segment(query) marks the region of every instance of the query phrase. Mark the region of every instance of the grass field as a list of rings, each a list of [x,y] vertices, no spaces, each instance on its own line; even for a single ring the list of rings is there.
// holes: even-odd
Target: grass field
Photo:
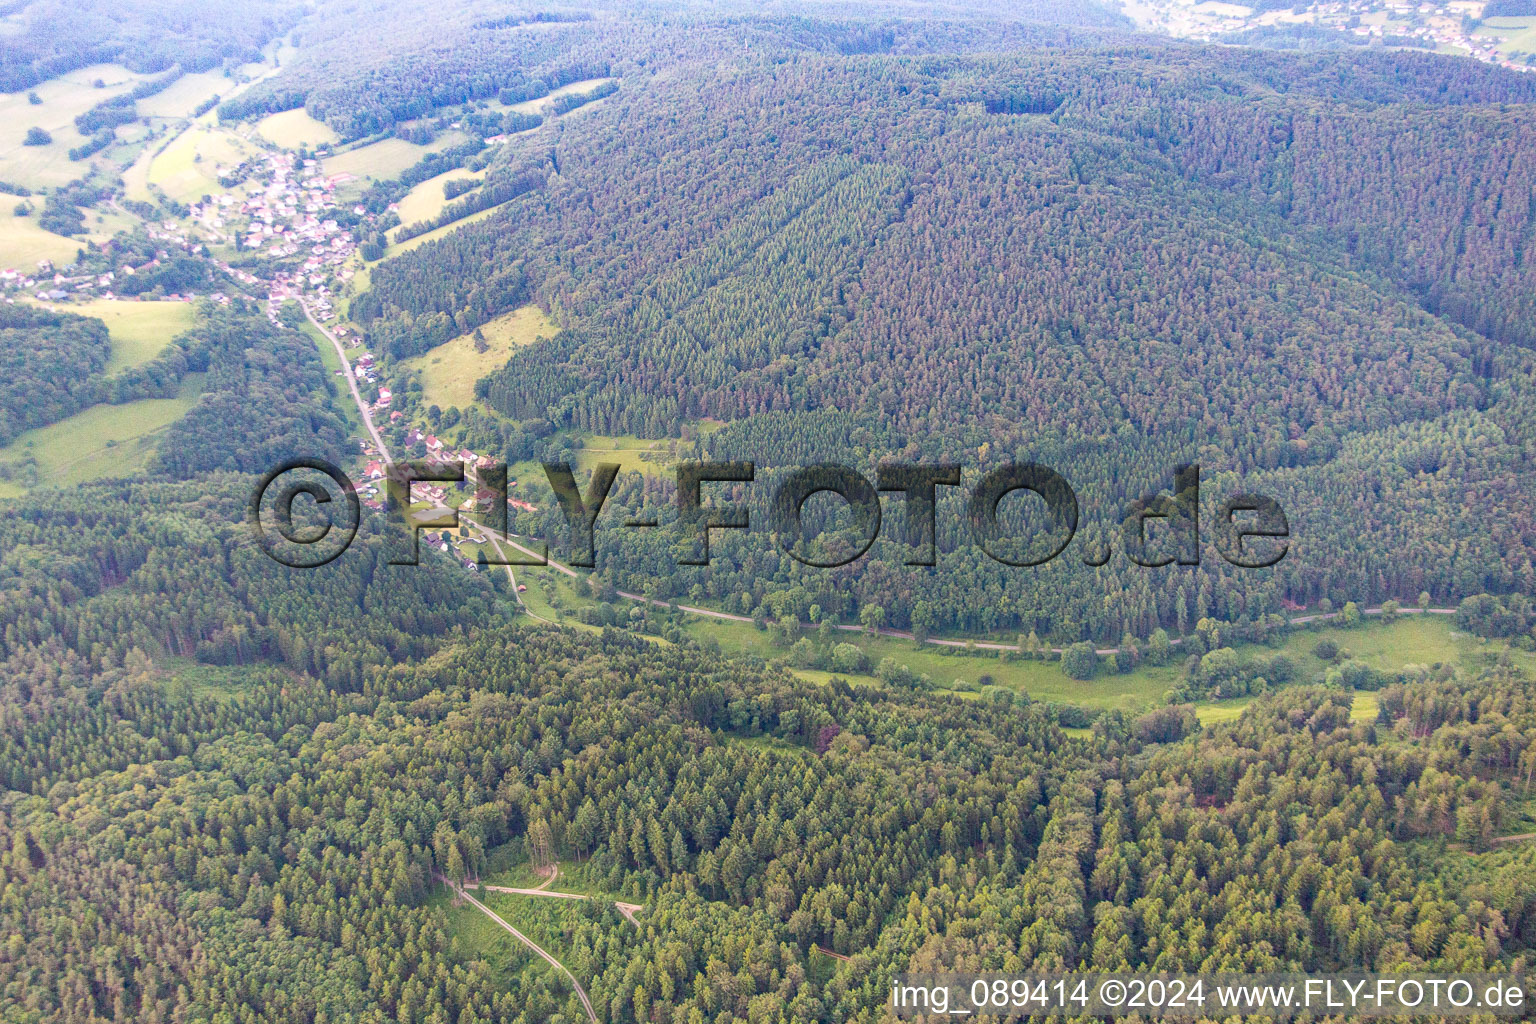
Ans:
[[[473,332],[453,339],[405,362],[405,368],[420,370],[425,401],[445,409],[451,406],[465,407],[473,403],[475,381],[505,364],[513,349],[532,343],[539,336],[552,337],[558,329],[537,306],[527,305],[488,322],[479,329],[488,346],[485,352],[476,352]]]
[[[574,93],[585,93],[602,84],[613,81],[613,78],[593,78],[595,79],[582,80],[560,87],[543,97],[512,105],[506,109],[528,114],[543,113],[545,107],[557,98]]]
[[[460,228],[491,216],[506,204],[501,204],[462,218],[401,243],[390,244],[383,259],[388,259],[440,238]]]
[[[1522,17],[1490,18],[1480,23],[1472,35],[1479,38],[1497,37],[1503,40],[1497,44],[1498,51],[1507,57],[1518,60],[1536,55],[1536,15]]]
[[[54,307],[64,312],[100,319],[107,325],[111,341],[111,356],[104,372],[108,375],[149,361],[159,354],[175,337],[194,325],[195,314],[192,304],[179,302],[145,302],[101,299],[82,303],[65,304]]]
[[[81,242],[46,231],[37,224],[37,210],[41,209],[41,198],[30,199],[35,211],[29,216],[15,216],[14,209],[20,200],[12,196],[0,196],[0,268],[15,269],[29,274],[35,272],[39,260],[51,260],[57,267],[71,263],[82,246]]]
[[[36,486],[67,486],[102,477],[130,474],[141,469],[153,448],[155,435],[183,416],[194,405],[201,390],[202,374],[192,374],[185,380],[179,395],[169,399],[147,399],[120,405],[98,405],[49,426],[28,431],[0,451],[0,463],[15,466],[30,456],[36,460]],[[17,497],[28,489],[23,478],[0,481],[0,497]]]
[[[216,71],[184,75],[171,85],[161,92],[137,102],[136,108],[142,116],[164,118],[189,118],[198,105],[215,95],[228,94],[237,84]]]
[[[1160,667],[1144,663],[1129,674],[1116,674],[1105,665],[1094,679],[1082,683],[1067,677],[1056,662],[1025,660],[1009,661],[957,648],[946,648],[851,631],[837,631],[835,641],[860,647],[874,666],[885,656],[931,678],[938,689],[950,689],[956,680],[965,683],[961,696],[979,696],[988,684],[1027,694],[1035,699],[1098,709],[1118,709],[1135,713],[1158,705],[1183,676],[1182,657]],[[1297,683],[1318,681],[1328,666],[1311,652],[1324,636],[1337,644],[1343,657],[1354,657],[1381,670],[1396,670],[1411,664],[1432,665],[1441,661],[1472,669],[1504,646],[1488,644],[1455,630],[1452,617],[1411,615],[1387,625],[1370,619],[1357,629],[1296,630],[1277,647],[1239,646],[1243,656],[1287,655],[1295,665]],[[768,660],[783,659],[787,653],[751,624],[691,615],[684,617],[684,630],[695,639],[712,638],[725,653],[754,655]],[[532,611],[544,617],[576,624],[572,612],[590,600],[578,595],[568,578],[551,569],[519,567],[516,576],[530,587],[522,596]],[[1198,711],[1202,723],[1235,720],[1251,698],[1201,702]],[[1359,721],[1376,715],[1375,694],[1356,693],[1353,716]],[[1511,655],[1525,669],[1536,672],[1536,654],[1515,651]],[[812,682],[826,682],[832,672],[794,669],[796,674]],[[874,676],[838,673],[856,681],[875,683]]]
[[[311,147],[339,141],[339,136],[328,126],[314,119],[302,107],[267,116],[256,123],[256,131],[267,140],[282,147],[294,149],[307,145]]]
[[[227,130],[199,125],[184,132],[153,157],[148,167],[146,182],[160,188],[173,199],[188,203],[195,202],[205,194],[219,194],[225,191],[217,182],[220,172],[238,165],[256,153],[254,148]],[[133,195],[133,178],[126,177],[131,198],[149,198]]]
[[[445,132],[427,146],[417,145],[398,138],[388,138],[327,157],[322,164],[326,174],[348,173],[360,178],[393,179],[428,154],[442,150],[465,140],[466,136],[458,132]],[[402,222],[410,223],[409,219],[402,216]]]
[[[102,64],[87,67],[39,84],[36,89],[0,94],[0,178],[35,188],[57,186],[81,177],[89,170],[93,161],[69,161],[68,150],[81,144],[84,137],[75,129],[74,118],[108,97],[128,91],[143,78],[118,65]],[[52,142],[45,146],[22,146],[28,128],[41,127],[52,135]],[[27,99],[28,91],[34,91],[44,101],[36,106]],[[104,88],[94,88],[93,83],[97,78],[106,83]]]
[[[402,225],[409,225],[437,216],[447,204],[443,191],[443,183],[448,180],[465,179],[482,179],[485,171],[473,172],[460,169],[455,169],[426,180],[415,186],[398,204],[398,211]],[[327,170],[332,162],[326,161]]]

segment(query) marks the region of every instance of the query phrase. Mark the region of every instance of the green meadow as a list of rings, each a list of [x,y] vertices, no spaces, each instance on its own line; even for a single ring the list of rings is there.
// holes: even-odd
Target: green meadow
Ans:
[[[529,304],[496,318],[477,328],[486,346],[485,351],[477,351],[475,332],[461,335],[404,362],[403,368],[420,371],[425,401],[445,409],[451,406],[466,407],[475,402],[474,389],[476,381],[504,365],[515,349],[532,343],[539,337],[553,337],[559,328],[537,306]]]
[[[1159,705],[1182,677],[1184,657],[1177,656],[1161,667],[1144,662],[1128,674],[1116,673],[1104,658],[1098,675],[1084,682],[1066,677],[1056,661],[1007,659],[979,651],[870,635],[865,631],[837,630],[834,642],[858,646],[874,666],[885,657],[931,678],[936,688],[967,697],[981,697],[988,687],[1000,687],[1039,700],[1099,710],[1117,709],[1135,714]],[[1323,625],[1317,629],[1297,628],[1276,645],[1237,645],[1242,656],[1286,655],[1295,663],[1297,683],[1319,682],[1329,665],[1312,652],[1324,636],[1339,646],[1339,658],[1355,658],[1383,671],[1441,663],[1473,668],[1507,648],[1456,631],[1452,615],[1405,615],[1388,624],[1371,617],[1353,630]],[[752,624],[684,613],[681,626],[691,638],[717,643],[723,652],[756,656],[769,661],[786,658],[788,652]],[[529,609],[542,617],[577,625],[575,611],[592,600],[580,594],[570,578],[552,569],[516,567],[517,579],[530,587],[522,596]],[[1211,723],[1236,719],[1251,698],[1199,702],[1200,721]],[[854,681],[879,685],[874,676],[792,668],[795,674],[814,682],[825,682],[837,674]],[[1358,693],[1353,713],[1357,719],[1373,718],[1376,712],[1374,693]],[[1510,651],[1517,664],[1536,672],[1536,654]],[[632,607],[631,602],[621,600],[618,607]]]
[[[51,425],[27,431],[6,448],[0,448],[0,465],[10,469],[11,478],[0,480],[0,497],[16,497],[35,486],[66,486],[108,476],[126,475],[141,470],[152,451],[157,435],[191,409],[200,394],[203,374],[189,374],[176,398],[147,399],[116,405],[97,405]]]
[[[108,328],[111,344],[111,356],[103,373],[110,375],[154,359],[174,338],[194,325],[195,312],[192,304],[181,302],[150,302],[98,299],[80,303],[70,303],[58,307],[61,311],[102,320]]]
[[[269,115],[256,123],[256,131],[265,139],[283,148],[296,149],[302,146],[316,146],[336,143],[340,137],[328,126],[312,117],[301,107]]]

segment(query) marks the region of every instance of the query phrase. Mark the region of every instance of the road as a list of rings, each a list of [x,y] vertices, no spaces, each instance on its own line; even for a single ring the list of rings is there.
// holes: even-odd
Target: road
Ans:
[[[751,624],[753,619],[746,616],[648,598],[641,594],[616,589],[618,597],[659,607],[674,607],[684,612],[714,619]],[[938,646],[962,648],[974,645],[978,649],[1001,651],[1019,651],[1018,645],[989,641],[976,641],[927,637],[924,642]],[[1455,615],[1455,608],[1423,608],[1411,607],[1398,609],[1398,615]],[[1289,619],[1290,625],[1304,625],[1309,622],[1336,619],[1342,616],[1342,610],[1328,613],[1314,613]],[[461,521],[466,521],[479,530],[478,539],[492,542],[500,555],[502,549],[495,535],[480,524],[461,515]],[[880,637],[914,641],[913,633],[881,627],[877,632]],[[536,559],[543,556],[508,537],[501,541],[529,558]],[[547,566],[572,578],[581,578],[578,571],[551,558],[547,562]],[[835,624],[834,628],[841,631],[867,634],[871,632],[865,627],[852,624]],[[1120,652],[1118,646],[1095,649],[1100,656],[1112,656]],[[1382,608],[1361,609],[1362,616],[1380,616]],[[1062,654],[1065,648],[1055,647],[1041,647],[1041,653]],[[813,630],[817,628],[814,624],[802,622],[798,624],[802,630]],[[1177,646],[1183,642],[1183,637],[1172,639],[1171,645]],[[551,621],[534,615],[541,622]]]
[[[385,462],[391,461],[387,448],[372,420],[368,405],[363,399],[352,367],[339,340],[314,317],[307,304],[301,301],[301,305],[307,318],[332,344],[342,365],[344,374],[361,417],[367,430],[378,450],[381,460]]]
[[[570,981],[592,1024],[599,1024],[590,1000],[584,989],[569,970],[552,955],[511,925],[489,908],[456,884],[448,882],[456,894],[481,911],[559,971]],[[543,895],[558,895],[535,890],[528,890]]]

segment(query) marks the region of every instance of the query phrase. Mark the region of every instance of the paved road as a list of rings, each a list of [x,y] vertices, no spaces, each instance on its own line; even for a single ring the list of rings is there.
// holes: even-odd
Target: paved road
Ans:
[[[391,461],[387,448],[373,422],[368,406],[364,401],[352,367],[339,340],[314,317],[307,304],[301,301],[301,305],[308,319],[332,344],[343,367],[344,374],[361,417],[383,461],[387,462]]]
[[[484,913],[504,929],[522,942],[559,971],[570,981],[592,1024],[599,1024],[591,1003],[584,989],[569,970],[551,954],[538,945],[461,887],[450,882],[448,883],[455,893]],[[533,890],[529,890],[544,895],[556,895]]]

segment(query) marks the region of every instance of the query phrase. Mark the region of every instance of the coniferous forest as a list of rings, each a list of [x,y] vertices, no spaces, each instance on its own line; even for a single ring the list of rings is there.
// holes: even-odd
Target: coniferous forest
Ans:
[[[1115,4],[497,4],[487,0],[218,4],[1,4],[4,102],[46,108],[62,75],[128,75],[77,115],[107,155],[67,185],[3,185],[29,231],[34,204],[80,248],[75,262],[6,277],[0,348],[0,1024],[757,1024],[891,1021],[890,985],[905,972],[1523,972],[1536,947],[1536,74],[1414,48],[1262,49],[1153,35]],[[396,460],[464,449],[513,466],[512,534],[568,563],[579,553],[543,463],[570,463],[582,494],[607,454],[666,453],[617,474],[594,533],[594,569],[508,567],[471,513],[486,477],[416,505],[463,509],[462,528],[428,527],[417,565],[399,565],[381,497],[383,448]],[[874,479],[895,462],[961,467],[935,497],[934,565],[917,564],[897,495],[867,553],[832,569],[805,565],[771,529],[774,489],[800,467],[833,462]],[[367,498],[349,548],[316,569],[280,564],[252,530],[258,479],[292,458],[336,463]],[[969,502],[984,473],[1030,461],[1068,479],[1081,509],[1074,542],[1048,566],[1012,566],[984,551]],[[672,462],[751,460],[753,481],[709,484],[706,503],[748,508],[754,529],[715,531],[709,564],[691,564]],[[1261,569],[1235,565],[1212,546],[1224,501],[1239,493],[1273,497],[1288,518],[1287,556]],[[1132,503],[1158,495],[1198,510],[1199,564],[1135,564],[1121,527]],[[818,499],[802,509],[811,553],[833,561],[861,547],[847,507]],[[126,358],[123,328],[143,299],[191,300],[148,356]],[[223,78],[185,123],[138,110],[187,76]],[[287,251],[243,206],[325,235]],[[90,437],[78,417],[116,412],[140,421],[125,437]],[[182,195],[156,169],[167,152],[204,177]],[[1005,532],[1043,529],[1038,509],[997,503]],[[460,404],[428,395],[465,360]],[[1175,493],[1176,466],[1199,465],[1199,495]],[[540,323],[508,341],[509,315]]]

